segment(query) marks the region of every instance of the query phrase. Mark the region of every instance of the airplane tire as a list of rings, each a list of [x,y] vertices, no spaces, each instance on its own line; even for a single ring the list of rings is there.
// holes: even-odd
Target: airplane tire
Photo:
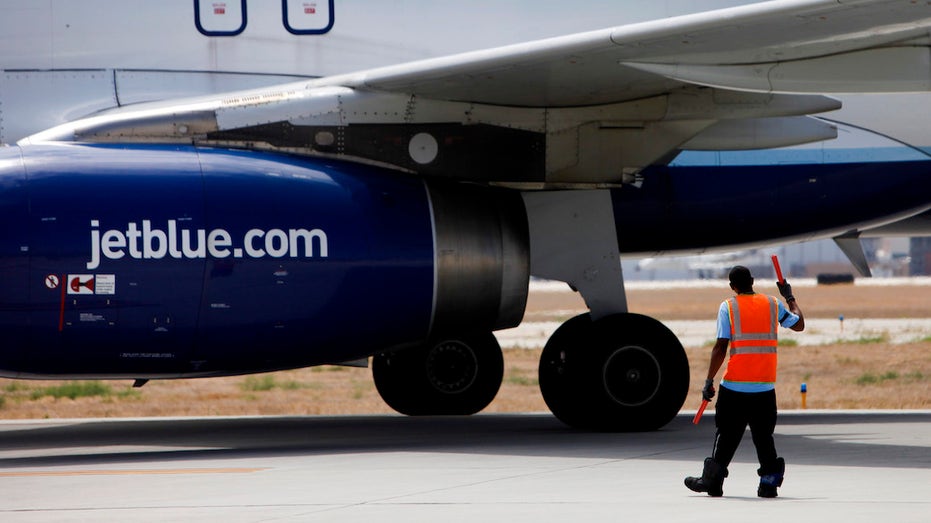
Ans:
[[[413,416],[440,415],[471,415],[484,409],[495,397],[500,387],[503,375],[503,358],[500,347],[495,337],[490,332],[435,340],[415,348],[378,354],[373,358],[373,376],[377,390],[387,404],[400,413]]]
[[[547,343],[541,356],[539,371],[539,381],[544,400],[555,416],[571,427],[588,430],[609,431],[645,431],[659,429],[673,419],[684,403],[689,384],[689,366],[684,350],[674,334],[660,322],[650,317],[630,313],[610,315],[593,323],[588,313],[570,319],[556,330]]]

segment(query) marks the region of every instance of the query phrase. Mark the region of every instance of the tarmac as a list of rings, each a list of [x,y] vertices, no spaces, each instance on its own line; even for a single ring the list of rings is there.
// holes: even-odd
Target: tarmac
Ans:
[[[0,522],[143,521],[299,522],[310,521],[490,521],[770,521],[918,522],[931,520],[931,411],[789,411],[780,414],[775,443],[787,462],[786,480],[777,499],[758,499],[755,454],[749,436],[740,447],[720,499],[694,493],[683,487],[683,477],[700,473],[702,459],[710,453],[714,429],[713,412],[709,411],[697,426],[691,424],[692,412],[684,412],[662,430],[648,433],[587,433],[568,429],[548,414],[517,414],[438,418],[408,418],[400,416],[185,418],[0,421]]]

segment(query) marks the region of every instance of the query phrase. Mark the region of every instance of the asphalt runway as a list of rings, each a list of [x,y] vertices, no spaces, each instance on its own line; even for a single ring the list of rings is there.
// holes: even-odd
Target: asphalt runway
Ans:
[[[683,476],[697,474],[713,440],[713,413],[708,411],[697,428],[685,412],[659,432],[624,434],[583,433],[567,429],[548,414],[479,415],[469,418],[407,418],[399,416],[213,418],[0,422],[0,522],[151,521],[295,522],[304,521],[581,521],[774,521],[915,522],[931,520],[931,412],[806,412],[781,413],[776,445],[787,462],[786,480],[777,499],[758,499],[755,455],[748,435],[730,469],[723,499],[696,494],[683,487]]]

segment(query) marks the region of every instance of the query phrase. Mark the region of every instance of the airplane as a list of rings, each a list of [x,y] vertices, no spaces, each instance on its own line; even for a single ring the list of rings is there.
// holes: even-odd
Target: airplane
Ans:
[[[681,342],[660,321],[628,310],[619,258],[749,249],[809,239],[835,238],[856,263],[859,237],[931,232],[931,142],[927,139],[931,3],[911,0],[812,0],[672,2],[475,1],[466,3],[342,0],[91,0],[86,2],[1,0],[0,10],[0,131],[0,265],[0,377],[31,379],[168,379],[237,375],[325,364],[371,364],[377,390],[390,407],[407,415],[469,415],[486,408],[497,392],[503,375],[502,352],[492,332],[521,323],[531,276],[566,282],[583,296],[589,312],[566,321],[549,339],[540,355],[539,380],[544,401],[557,418],[573,428],[608,431],[656,430],[680,411],[689,388],[689,367]]]
[[[738,251],[701,255],[674,257],[653,257],[639,259],[634,267],[636,271],[647,271],[668,270],[687,271],[696,275],[698,279],[721,279],[726,277],[730,269],[736,265],[741,265],[752,269],[761,268],[770,269],[772,250],[749,249]],[[784,257],[783,253],[778,253],[780,257]],[[758,271],[754,270],[754,274],[758,274]]]

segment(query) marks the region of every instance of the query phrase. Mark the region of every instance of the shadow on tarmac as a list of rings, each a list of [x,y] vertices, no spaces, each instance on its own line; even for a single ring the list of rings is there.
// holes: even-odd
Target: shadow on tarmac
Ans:
[[[149,419],[45,422],[11,421],[0,425],[0,469],[45,466],[66,466],[155,462],[197,459],[222,459],[398,452],[446,452],[467,454],[597,458],[611,460],[636,459],[681,460],[696,463],[709,453],[714,433],[713,415],[708,415],[698,427],[691,424],[691,415],[682,414],[660,431],[644,433],[590,433],[571,430],[548,414],[490,414],[467,417],[413,418],[398,416],[288,417]],[[832,413],[781,414],[776,437],[777,448],[794,464],[931,469],[931,412],[881,413]],[[751,441],[746,437],[736,460],[754,461]],[[887,444],[889,431],[914,438],[905,445]],[[780,427],[792,427],[791,434],[779,434]]]

